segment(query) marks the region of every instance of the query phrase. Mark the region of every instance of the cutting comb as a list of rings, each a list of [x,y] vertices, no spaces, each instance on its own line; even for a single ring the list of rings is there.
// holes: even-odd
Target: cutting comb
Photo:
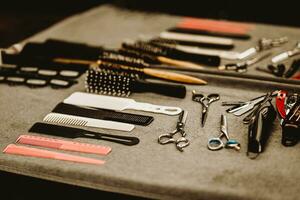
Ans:
[[[154,119],[152,116],[140,115],[121,112],[114,111],[105,109],[89,108],[82,107],[74,105],[62,103],[59,103],[52,111],[52,112],[78,116],[92,118],[106,120],[115,121],[132,124],[146,126],[150,124]]]
[[[94,93],[117,96],[123,96],[127,97],[133,92],[151,92],[173,97],[184,98],[186,94],[186,90],[185,86],[181,85],[174,85],[162,83],[157,83],[149,82],[139,79],[139,76],[122,70],[115,70],[98,68],[94,68],[87,71],[86,82],[86,88],[87,92]]]
[[[72,115],[61,114],[57,113],[49,113],[43,120],[43,121],[48,122],[62,124],[91,127],[109,129],[124,131],[129,131],[133,130],[134,126],[130,124],[118,122],[103,120],[89,118],[85,117],[81,117]]]

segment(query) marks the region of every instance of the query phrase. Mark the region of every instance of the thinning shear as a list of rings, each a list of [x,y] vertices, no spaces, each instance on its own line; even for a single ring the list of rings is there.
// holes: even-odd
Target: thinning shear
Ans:
[[[196,102],[201,103],[202,107],[202,112],[201,125],[203,128],[207,117],[207,116],[209,105],[214,102],[219,100],[220,98],[219,94],[214,93],[210,94],[206,97],[203,94],[197,93],[196,92],[194,89],[192,92],[193,93],[192,100]]]
[[[221,132],[219,136],[217,137],[210,138],[208,141],[208,149],[213,151],[218,150],[219,150],[225,147],[226,148],[233,148],[237,150],[240,150],[240,143],[237,141],[233,139],[230,139],[229,136],[227,129],[227,122],[226,117],[225,115],[221,115],[221,126],[220,128]],[[225,144],[222,140],[221,140],[223,136],[225,136],[227,141]]]
[[[173,132],[165,134],[160,135],[158,139],[158,143],[162,144],[175,143],[176,148],[180,151],[183,151],[183,148],[187,147],[190,144],[188,139],[185,138],[186,134],[185,130],[184,129],[188,113],[188,112],[183,110],[180,114],[179,117],[176,128]],[[177,139],[174,138],[174,137],[178,132],[180,135],[181,136]]]

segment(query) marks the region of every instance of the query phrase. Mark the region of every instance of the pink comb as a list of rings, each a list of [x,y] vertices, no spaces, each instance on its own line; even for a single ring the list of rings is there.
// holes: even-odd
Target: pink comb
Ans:
[[[46,137],[29,135],[20,135],[18,139],[17,138],[16,143],[22,144],[26,144],[30,145],[39,146],[43,147],[56,149],[63,150],[73,151],[85,153],[89,153],[101,155],[107,155],[111,150],[111,148],[106,146],[96,145],[85,143],[76,142],[63,140],[59,139],[54,139]]]
[[[28,156],[33,157],[44,158],[62,160],[75,162],[93,164],[100,165],[106,163],[104,162],[106,161],[89,158],[62,153],[54,152],[46,150],[17,145],[13,144],[9,144],[3,151],[3,153],[18,155]]]
[[[253,26],[249,24],[240,23],[236,22],[230,22],[218,20],[203,19],[199,18],[195,18],[185,17],[178,25],[177,23],[177,27],[182,28],[186,28],[203,30],[219,32],[234,33],[241,34],[245,34],[250,30],[254,27]]]

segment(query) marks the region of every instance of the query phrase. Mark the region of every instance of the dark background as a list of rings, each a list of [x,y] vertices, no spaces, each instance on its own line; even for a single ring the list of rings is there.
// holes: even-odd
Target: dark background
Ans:
[[[299,7],[296,1],[286,1],[278,3],[275,1],[245,1],[223,0],[211,0],[207,1],[199,0],[194,1],[190,0],[127,0],[110,1],[106,0],[52,0],[35,1],[31,0],[23,1],[11,0],[0,5],[0,48],[7,47],[36,33],[71,15],[81,12],[98,5],[105,3],[110,3],[125,9],[139,10],[150,12],[163,12],[177,15],[241,21],[265,23],[300,27],[300,20]],[[129,199],[133,200],[141,198],[99,191],[58,183],[33,178],[4,172],[0,172],[0,177],[1,185],[6,187],[1,187],[1,199],[59,199],[64,198],[73,199],[93,199],[97,198],[106,199]]]
[[[151,12],[161,12],[185,16],[204,17],[209,18],[256,22],[283,25],[296,26],[300,26],[299,2],[290,0],[280,1],[262,1],[210,0],[117,0],[113,1],[105,0],[48,0],[38,1],[30,0],[24,1],[10,0],[0,5],[0,47],[6,47],[28,37],[37,32],[42,30],[72,14],[84,11],[94,6],[106,3],[110,3],[128,9],[139,10]]]

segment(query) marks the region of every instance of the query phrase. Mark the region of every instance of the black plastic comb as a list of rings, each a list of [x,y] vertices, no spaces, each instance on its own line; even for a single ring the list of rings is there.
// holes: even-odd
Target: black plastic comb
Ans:
[[[139,139],[136,137],[125,136],[108,134],[101,133],[97,132],[89,131],[83,129],[68,127],[42,123],[36,123],[30,128],[29,132],[32,132],[44,134],[69,138],[86,138],[104,140],[121,144],[130,146],[135,145],[139,143]]]
[[[120,96],[129,96],[133,92],[151,92],[173,97],[184,98],[186,94],[186,89],[184,85],[179,85],[160,83],[149,82],[142,80],[135,74],[126,71],[120,70],[115,70],[99,68],[93,68],[87,71],[86,80],[86,88],[87,92],[94,93],[98,93],[107,95]]]
[[[100,119],[105,120],[115,121],[145,126],[149,125],[154,119],[152,116],[141,115],[125,113],[121,112],[114,111],[102,109],[98,109],[86,108],[68,104],[60,103],[52,110],[52,112],[79,116],[84,117]]]

